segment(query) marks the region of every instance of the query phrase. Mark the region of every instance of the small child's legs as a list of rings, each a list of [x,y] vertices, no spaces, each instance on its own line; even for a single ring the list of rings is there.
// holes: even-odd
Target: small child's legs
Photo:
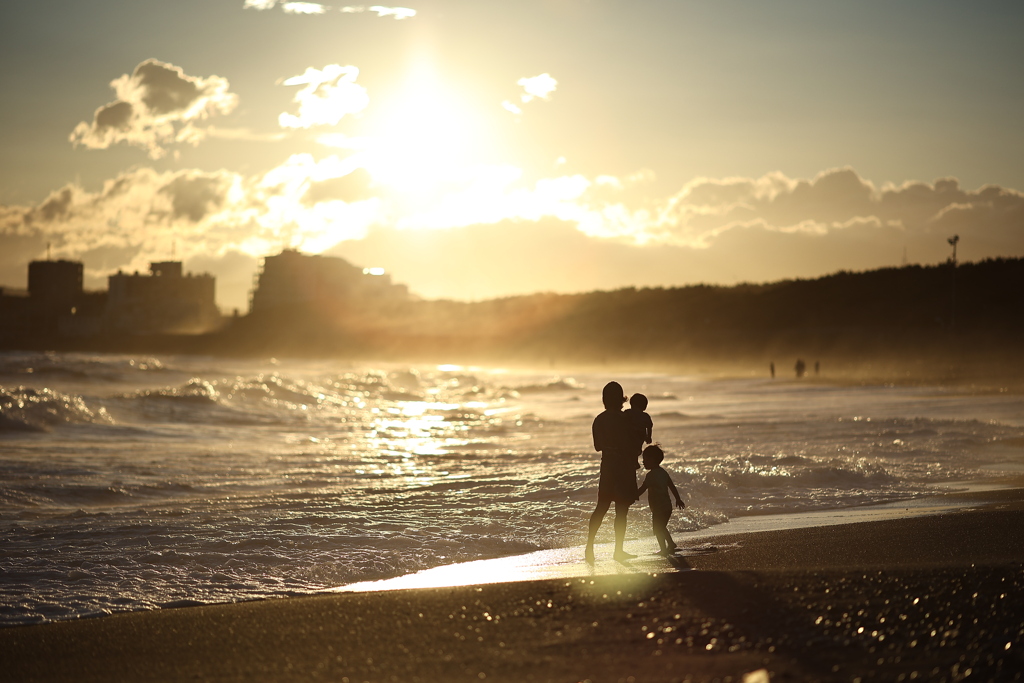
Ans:
[[[667,525],[672,513],[671,507],[665,510],[659,509],[652,509],[652,523],[653,531],[662,552],[671,552],[677,547],[667,529]]]

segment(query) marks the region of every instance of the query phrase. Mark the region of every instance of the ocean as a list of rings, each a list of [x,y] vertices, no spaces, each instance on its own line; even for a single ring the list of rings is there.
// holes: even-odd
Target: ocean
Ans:
[[[595,499],[600,457],[593,449],[590,432],[604,382],[617,379],[628,392],[648,395],[656,439],[688,508],[675,513],[668,528],[685,543],[685,532],[720,525],[742,516],[837,509],[923,497],[945,490],[1017,485],[1024,479],[1024,397],[1007,391],[976,392],[959,388],[835,384],[813,379],[722,379],[650,373],[577,373],[449,366],[365,365],[337,361],[237,360],[204,357],[5,353],[0,362],[0,625],[25,624],[138,610],[305,594],[353,582],[387,578],[443,564],[582,544]],[[631,510],[628,537],[650,537],[649,513],[644,500]],[[598,540],[612,538],[609,518]]]

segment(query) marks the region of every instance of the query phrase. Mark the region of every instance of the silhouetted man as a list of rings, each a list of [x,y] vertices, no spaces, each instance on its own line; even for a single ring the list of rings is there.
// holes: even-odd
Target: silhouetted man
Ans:
[[[636,557],[623,549],[629,506],[638,499],[635,473],[636,459],[632,449],[638,438],[636,425],[621,409],[626,399],[621,385],[616,382],[610,382],[603,388],[602,399],[605,410],[595,418],[592,429],[595,449],[602,454],[597,506],[590,519],[585,558],[587,562],[594,563],[594,542],[604,517],[613,502],[615,506],[615,549],[613,557],[620,561]]]

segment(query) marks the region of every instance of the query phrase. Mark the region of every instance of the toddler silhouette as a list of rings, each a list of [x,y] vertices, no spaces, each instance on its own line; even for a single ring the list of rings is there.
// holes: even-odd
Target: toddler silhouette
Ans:
[[[645,412],[649,402],[645,395],[637,393],[632,395],[629,400],[630,408],[624,411],[633,426],[635,437],[635,453],[637,458],[636,469],[640,469],[640,455],[645,443],[648,444],[652,443],[653,421],[649,414]]]
[[[646,490],[648,494],[648,500],[652,515],[653,532],[659,544],[661,554],[668,555],[675,551],[677,547],[667,529],[667,524],[672,513],[672,506],[669,496],[670,490],[674,497],[678,508],[683,509],[685,505],[669,475],[660,465],[664,458],[663,450],[657,445],[652,445],[645,448],[642,455],[644,467],[649,470],[638,492],[638,498]]]

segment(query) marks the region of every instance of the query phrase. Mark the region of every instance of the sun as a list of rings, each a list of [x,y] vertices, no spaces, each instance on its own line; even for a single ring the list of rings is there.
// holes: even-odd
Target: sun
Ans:
[[[483,120],[475,110],[473,102],[451,84],[444,81],[429,60],[423,59],[414,62],[402,84],[391,97],[387,97],[372,114],[374,121],[369,127],[372,142],[367,151],[365,163],[375,179],[397,191],[412,195],[436,190],[439,183],[458,182],[476,162],[485,137]]]
[[[384,93],[375,92],[364,118],[359,150],[353,158],[369,172],[382,200],[387,223],[399,229],[439,229],[499,221],[510,211],[517,213],[517,205],[530,199],[520,186],[523,170],[506,161],[505,138],[495,115],[501,109],[497,104],[485,102],[464,84],[445,78],[428,57],[411,61],[404,76]]]

